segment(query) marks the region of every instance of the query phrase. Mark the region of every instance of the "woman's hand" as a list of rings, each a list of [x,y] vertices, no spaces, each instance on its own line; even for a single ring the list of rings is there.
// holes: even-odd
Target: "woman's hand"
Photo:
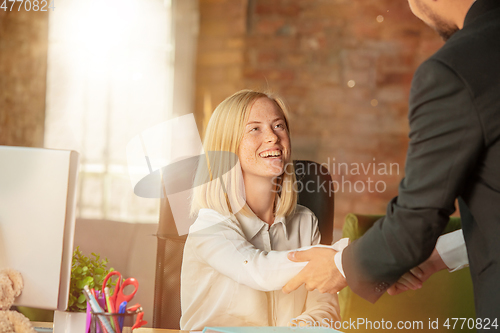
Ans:
[[[330,248],[317,247],[304,251],[297,251],[288,253],[288,259],[297,262],[309,262],[300,272],[283,287],[283,292],[287,294],[304,284],[308,291],[317,289],[322,293],[329,292],[327,293],[335,294],[347,285],[346,279],[342,275],[335,264],[334,258],[337,251]]]

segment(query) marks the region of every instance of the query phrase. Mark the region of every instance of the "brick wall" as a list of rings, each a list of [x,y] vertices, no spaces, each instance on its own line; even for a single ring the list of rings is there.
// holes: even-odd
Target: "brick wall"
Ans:
[[[269,89],[280,94],[287,101],[292,114],[291,127],[294,158],[313,160],[322,163],[328,163],[334,179],[340,185],[335,197],[335,227],[342,228],[344,216],[349,212],[384,214],[388,200],[397,194],[397,187],[404,173],[404,163],[408,140],[407,106],[411,80],[416,67],[443,44],[433,31],[412,15],[406,1],[394,0],[211,0],[200,0],[200,41],[198,50],[196,112],[201,128],[208,112],[227,96],[242,88]]]
[[[196,74],[196,98],[195,105],[197,120],[201,134],[214,108],[224,99],[233,93],[245,87],[243,72],[246,28],[247,0],[200,0],[199,4],[200,16],[200,25]]]
[[[43,147],[45,112],[46,75],[48,34],[48,12],[26,12],[23,8],[18,12],[19,2],[12,12],[0,10],[0,145]]]

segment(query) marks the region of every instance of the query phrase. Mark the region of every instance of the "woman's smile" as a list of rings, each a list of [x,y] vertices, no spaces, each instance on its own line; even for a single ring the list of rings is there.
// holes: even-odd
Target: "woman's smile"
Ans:
[[[276,150],[270,149],[260,153],[259,156],[263,158],[281,158],[282,154],[281,150],[277,149]]]

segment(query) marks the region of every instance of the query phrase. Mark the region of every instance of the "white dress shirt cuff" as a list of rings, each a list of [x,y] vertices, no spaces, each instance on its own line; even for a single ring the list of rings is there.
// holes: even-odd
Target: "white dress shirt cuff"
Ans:
[[[453,272],[468,266],[468,259],[466,247],[465,242],[463,235],[462,230],[458,230],[441,236],[438,240],[436,244],[436,249],[445,264],[450,272]]]
[[[344,278],[345,278],[345,276],[342,265],[342,254],[343,250],[349,243],[349,238],[342,238],[334,244],[333,243],[332,248],[337,251],[339,251],[335,254],[334,259],[334,261],[337,268]]]

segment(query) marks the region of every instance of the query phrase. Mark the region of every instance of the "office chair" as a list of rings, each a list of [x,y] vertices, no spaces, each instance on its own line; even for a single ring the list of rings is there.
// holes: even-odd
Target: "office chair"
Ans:
[[[180,278],[183,250],[187,235],[179,236],[167,198],[161,200],[160,219],[157,236],[158,240],[156,267],[153,324],[154,328],[180,329],[179,323],[181,315],[180,296]],[[298,203],[309,208],[317,216],[323,244],[331,244],[333,237],[334,193],[329,191],[333,188],[332,179],[326,167],[317,163],[309,161],[294,161],[295,170],[297,179]]]

